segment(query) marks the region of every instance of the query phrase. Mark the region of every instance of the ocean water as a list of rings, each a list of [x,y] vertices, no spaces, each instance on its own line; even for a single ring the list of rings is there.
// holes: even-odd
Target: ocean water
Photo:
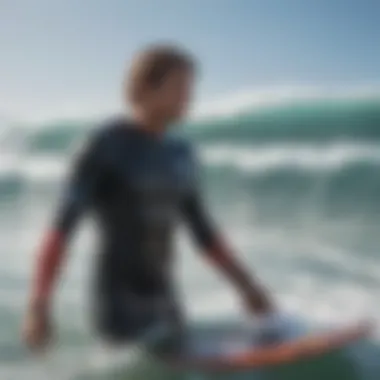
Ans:
[[[329,98],[278,104],[271,106],[227,113],[193,121],[184,127],[182,132],[196,143],[203,166],[204,188],[210,209],[244,261],[271,289],[282,308],[304,323],[319,325],[342,324],[367,315],[379,321],[380,270],[380,98],[351,97],[343,100]],[[26,300],[34,255],[45,228],[49,224],[72,153],[80,144],[94,124],[90,122],[63,120],[31,125],[27,123],[4,123],[0,128],[0,380],[110,378],[110,370],[115,367],[113,357],[100,356],[87,322],[88,282],[95,243],[91,221],[86,219],[71,246],[69,259],[58,288],[55,309],[58,339],[51,353],[38,360],[31,358],[20,342],[19,331]],[[270,370],[212,376],[196,373],[173,373],[148,359],[134,359],[129,353],[119,361],[125,364],[120,378],[125,379],[292,379],[341,379],[354,380],[380,379],[378,331],[372,339],[322,358]],[[186,232],[181,230],[178,237],[178,278],[190,317],[195,324],[202,320],[239,320],[242,316],[239,299],[217,273],[200,259],[189,242]]]

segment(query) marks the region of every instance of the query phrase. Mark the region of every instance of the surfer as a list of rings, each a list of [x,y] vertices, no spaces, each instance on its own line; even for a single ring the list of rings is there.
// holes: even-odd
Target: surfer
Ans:
[[[177,47],[154,45],[141,52],[135,59],[125,82],[124,95],[131,108],[131,118],[121,116],[105,123],[89,140],[75,161],[56,216],[39,252],[23,327],[23,339],[31,349],[40,349],[48,344],[52,335],[52,299],[54,287],[65,257],[68,243],[82,215],[88,211],[92,212],[102,234],[97,258],[92,295],[93,310],[91,314],[97,334],[104,340],[111,343],[133,342],[161,318],[182,330],[184,317],[173,279],[172,238],[177,224],[182,220],[186,222],[205,257],[215,264],[239,291],[247,310],[258,316],[273,311],[273,304],[263,287],[247,272],[218,231],[205,208],[199,188],[196,158],[188,142],[167,135],[169,126],[178,121],[185,115],[190,102],[193,83],[196,75],[196,67],[191,57]]]

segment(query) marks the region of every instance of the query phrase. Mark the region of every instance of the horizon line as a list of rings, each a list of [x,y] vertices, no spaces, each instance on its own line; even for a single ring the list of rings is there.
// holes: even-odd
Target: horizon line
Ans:
[[[380,99],[380,85],[369,85],[363,84],[359,85],[343,86],[301,85],[291,85],[274,85],[243,89],[209,100],[201,101],[197,101],[190,112],[188,120],[191,122],[198,122],[204,119],[232,117],[247,111],[256,111],[290,105],[297,103],[310,102],[324,100],[343,100],[373,100]],[[44,124],[67,119],[81,121],[88,121],[105,118],[107,114],[119,113],[123,113],[122,109],[114,105],[96,113],[92,112],[73,112],[67,109],[60,112],[56,111],[49,114],[19,117],[10,117],[11,112],[0,113],[0,130],[2,124],[25,124],[32,127],[36,124]]]

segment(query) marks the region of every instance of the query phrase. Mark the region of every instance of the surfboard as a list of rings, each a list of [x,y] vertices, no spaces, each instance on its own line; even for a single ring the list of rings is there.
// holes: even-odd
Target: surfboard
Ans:
[[[277,337],[263,340],[256,335],[254,337],[248,332],[235,327],[231,328],[211,328],[190,332],[181,348],[170,352],[163,350],[158,355],[159,359],[169,365],[178,369],[193,370],[200,370],[208,372],[233,371],[255,369],[261,369],[278,365],[295,363],[304,359],[322,356],[335,350],[343,348],[362,339],[369,338],[374,327],[371,323],[367,321],[349,324],[344,327],[331,327],[327,329],[310,331],[303,329],[289,327],[280,333]]]

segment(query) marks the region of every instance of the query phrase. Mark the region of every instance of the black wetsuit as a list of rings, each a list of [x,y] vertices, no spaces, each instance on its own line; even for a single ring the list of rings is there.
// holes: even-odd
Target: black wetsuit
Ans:
[[[77,159],[58,216],[56,228],[68,237],[75,227],[77,221],[84,211],[91,210],[98,224],[101,241],[95,279],[94,303],[95,307],[93,315],[96,327],[102,335],[115,340],[133,339],[157,317],[155,300],[160,299],[166,300],[171,309],[168,315],[177,313],[172,281],[171,257],[174,231],[181,220],[186,220],[202,250],[214,242],[214,230],[203,208],[197,189],[197,170],[193,155],[188,144],[177,138],[150,134],[131,122],[121,118],[108,123],[96,132]]]

